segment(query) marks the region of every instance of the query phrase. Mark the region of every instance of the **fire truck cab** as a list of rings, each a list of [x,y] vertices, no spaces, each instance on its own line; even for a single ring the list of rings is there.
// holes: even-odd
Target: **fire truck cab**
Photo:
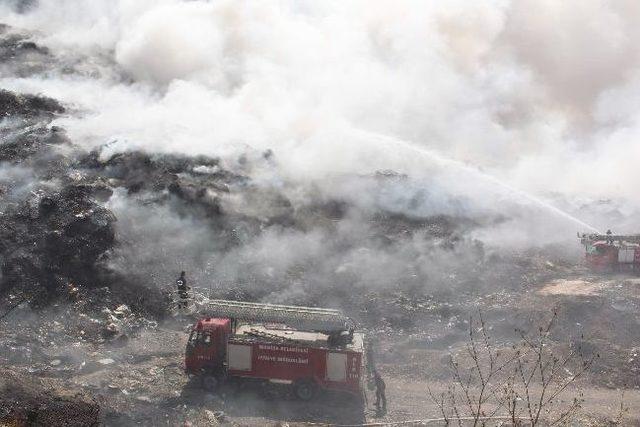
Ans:
[[[192,328],[185,353],[185,369],[188,374],[200,377],[204,389],[213,390],[223,382],[247,380],[258,382],[282,384],[290,386],[295,396],[302,400],[311,400],[321,389],[345,392],[361,398],[364,391],[363,387],[365,362],[364,339],[362,334],[354,331],[351,323],[336,310],[266,304],[259,304],[216,300],[209,303],[209,312],[219,317],[203,317]]]

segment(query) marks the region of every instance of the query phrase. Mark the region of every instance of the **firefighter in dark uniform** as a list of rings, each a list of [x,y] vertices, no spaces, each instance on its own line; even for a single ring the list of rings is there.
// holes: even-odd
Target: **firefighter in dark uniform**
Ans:
[[[178,304],[178,308],[182,309],[187,307],[188,303],[188,299],[189,297],[188,292],[189,288],[186,283],[185,273],[186,272],[182,271],[180,277],[176,280],[176,284],[178,291],[179,300]]]
[[[609,228],[606,232],[606,240],[607,244],[613,244],[612,232]]]
[[[376,400],[375,405],[379,413],[386,413],[386,399],[385,390],[386,386],[384,381],[377,370],[374,373],[374,378],[376,390]],[[382,408],[379,406],[382,402]]]

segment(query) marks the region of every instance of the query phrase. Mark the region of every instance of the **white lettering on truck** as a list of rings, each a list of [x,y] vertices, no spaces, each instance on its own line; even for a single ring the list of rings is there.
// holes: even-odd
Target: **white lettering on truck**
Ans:
[[[289,347],[273,345],[260,344],[259,346],[258,346],[260,350],[271,351],[277,351],[293,353],[305,353],[305,354],[309,352],[309,349],[304,347]]]
[[[308,364],[309,360],[306,358],[284,357],[282,356],[262,355],[258,355],[257,359],[259,360],[273,362],[289,363],[304,364]]]
[[[303,347],[294,347],[274,345],[264,344],[259,344],[258,349],[269,353],[258,354],[257,360],[272,362],[302,364],[309,364],[309,359],[304,357],[299,357],[295,355],[283,355],[280,353],[297,353],[308,354],[310,349]],[[274,354],[273,352],[279,352]]]

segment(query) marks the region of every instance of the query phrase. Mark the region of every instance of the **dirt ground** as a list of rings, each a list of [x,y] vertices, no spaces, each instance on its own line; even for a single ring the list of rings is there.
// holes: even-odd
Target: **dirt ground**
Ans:
[[[310,403],[299,403],[284,391],[240,390],[224,390],[216,394],[204,393],[182,370],[189,321],[176,318],[154,327],[144,328],[129,340],[118,343],[94,343],[67,336],[27,345],[15,331],[22,321],[19,314],[2,322],[3,336],[2,368],[12,374],[3,376],[2,384],[5,394],[14,383],[29,383],[34,387],[70,396],[90,396],[100,407],[99,422],[108,425],[278,425],[386,423],[439,418],[441,413],[427,392],[445,391],[452,378],[447,363],[450,354],[458,352],[465,345],[467,323],[459,313],[473,314],[480,308],[497,347],[509,347],[515,339],[512,330],[534,324],[556,311],[559,325],[554,329],[554,344],[560,347],[577,342],[587,343],[599,356],[584,377],[567,389],[559,399],[558,408],[581,394],[585,400],[576,418],[580,425],[601,425],[622,419],[622,425],[640,425],[640,365],[636,360],[639,351],[637,305],[640,300],[640,282],[636,278],[621,276],[596,277],[580,270],[561,279],[555,279],[532,286],[519,292],[502,291],[480,297],[463,296],[444,314],[426,306],[413,314],[420,325],[408,330],[373,329],[366,331],[376,342],[376,363],[387,384],[388,413],[378,416],[373,405],[374,396],[369,389],[364,409],[340,396],[324,395]],[[620,410],[622,390],[624,415]]]

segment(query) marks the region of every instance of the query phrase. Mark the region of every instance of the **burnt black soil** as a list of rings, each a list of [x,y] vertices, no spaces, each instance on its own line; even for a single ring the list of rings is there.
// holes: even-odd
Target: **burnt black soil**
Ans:
[[[3,368],[0,372],[0,424],[15,426],[83,426],[96,426],[100,424],[100,406],[90,397],[81,393],[73,395],[61,395],[52,391],[50,387],[33,378],[25,378]]]

